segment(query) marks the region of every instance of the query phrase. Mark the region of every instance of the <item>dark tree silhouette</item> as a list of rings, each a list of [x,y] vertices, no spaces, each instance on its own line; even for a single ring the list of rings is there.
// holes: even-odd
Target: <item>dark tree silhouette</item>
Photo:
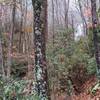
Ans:
[[[100,48],[99,46],[99,42],[98,39],[99,41],[98,34],[98,28],[97,30],[98,22],[96,10],[96,0],[91,0],[91,6],[92,10],[91,8],[92,15],[92,19],[93,33],[94,46],[95,50],[95,55],[97,66],[97,73],[99,77],[100,75],[100,50],[99,52]]]

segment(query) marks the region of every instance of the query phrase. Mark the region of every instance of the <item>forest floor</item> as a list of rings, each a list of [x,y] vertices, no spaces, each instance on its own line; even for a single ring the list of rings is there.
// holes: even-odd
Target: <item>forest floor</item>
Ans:
[[[96,76],[93,76],[88,80],[79,88],[82,92],[81,93],[77,93],[77,96],[75,92],[77,91],[73,91],[73,95],[71,96],[67,96],[66,94],[68,93],[63,93],[58,95],[58,92],[55,96],[55,98],[51,96],[53,98],[50,100],[100,100],[100,89],[94,92],[96,93],[94,94],[90,92],[91,88],[92,88],[96,85],[97,81],[97,80]],[[24,61],[27,61],[27,55],[22,55],[15,53],[14,55],[13,53],[13,58],[18,60],[19,58],[20,62],[23,62],[23,58],[25,58]],[[29,58],[32,59],[32,62],[34,58],[34,54],[31,54],[33,55]]]
[[[96,94],[92,94],[89,90],[93,87],[95,86],[97,81],[96,82],[96,77],[94,76],[92,77],[82,85],[81,89],[84,90],[82,92],[76,95],[75,94],[74,92],[73,95],[71,97],[67,96],[65,95],[67,94],[62,94],[57,97],[56,96],[56,100],[100,100],[100,90],[96,90],[95,93]]]

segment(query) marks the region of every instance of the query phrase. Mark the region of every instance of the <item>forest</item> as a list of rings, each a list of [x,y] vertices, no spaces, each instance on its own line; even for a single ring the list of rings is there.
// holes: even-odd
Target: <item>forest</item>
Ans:
[[[0,100],[100,100],[100,0],[0,0]]]

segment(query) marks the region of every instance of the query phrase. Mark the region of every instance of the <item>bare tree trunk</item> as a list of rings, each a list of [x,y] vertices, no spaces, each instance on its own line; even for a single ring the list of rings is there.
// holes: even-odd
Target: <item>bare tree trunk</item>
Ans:
[[[64,0],[64,5],[65,9],[64,7],[65,11],[65,26],[68,30],[68,16],[69,6],[70,0],[67,0],[67,3],[66,0]]]
[[[2,72],[0,72],[0,73],[3,77],[4,79],[5,75],[4,66],[4,62],[3,59],[4,61],[3,56],[2,47],[2,43],[1,39],[2,41],[1,35],[1,31],[0,34],[0,68]]]
[[[100,7],[100,0],[99,1],[99,9]]]
[[[0,75],[1,73],[4,79],[5,77],[4,62],[3,53],[2,38],[2,24],[1,24],[0,28],[0,66],[1,72]],[[1,20],[2,12],[2,5],[0,5],[0,14],[1,12],[0,19],[0,24],[1,22],[2,23],[2,18]]]
[[[44,32],[47,32],[47,0],[32,0],[34,9],[34,32],[35,40],[34,38],[35,48],[35,73],[37,84],[37,88],[38,94],[40,98],[40,100],[50,100],[49,92],[48,81],[47,72],[46,57],[45,51],[46,49],[46,42],[45,44],[46,40],[45,42],[46,38],[45,40],[46,36],[45,38],[46,33]]]
[[[11,31],[9,35],[9,42],[8,53],[7,66],[8,66],[7,71],[7,77],[10,78],[11,71],[12,59],[12,53],[13,39],[14,30],[15,26],[14,28],[15,18],[15,10],[16,4],[16,0],[13,0],[14,5],[13,3],[12,15],[12,19],[11,26]]]
[[[82,1],[78,0],[79,7],[81,16],[83,22],[84,34],[87,35],[88,34],[87,23],[83,14],[82,9],[81,2]]]
[[[97,66],[97,72],[99,79],[100,77],[100,49],[98,41],[99,37],[98,39],[98,29],[97,31],[98,22],[96,10],[96,0],[91,0],[91,6],[92,10],[91,8],[92,15],[92,19],[93,33],[94,46],[95,50],[95,55]]]
[[[72,39],[73,41],[75,37],[74,32],[75,31],[74,26],[74,17],[71,13],[72,25]]]
[[[54,34],[55,30],[55,21],[54,17],[55,19],[54,12],[54,0],[52,0],[52,32],[53,44],[53,48],[54,46],[55,32]]]
[[[59,26],[59,2],[60,1],[56,0],[56,11],[57,23],[58,28]]]
[[[21,53],[22,45],[22,36],[23,32],[22,34],[23,22],[23,14],[24,16],[23,12],[24,14],[23,9],[23,2],[24,1],[20,0],[21,4],[20,3],[21,11],[21,20],[20,24],[20,28],[19,32],[20,30],[19,39],[19,53]]]
[[[52,53],[55,54],[54,45],[55,47],[55,14],[54,16],[55,11],[54,0],[52,0],[52,39],[53,49]],[[56,99],[55,92],[55,87],[54,89],[55,85],[55,82],[54,81],[56,80],[52,80],[52,88],[53,98],[51,99]],[[53,62],[53,66],[54,72],[55,74],[55,68],[54,70],[55,64]]]
[[[28,5],[27,0],[25,0],[25,5],[26,5],[25,9],[24,20],[24,34],[23,32],[24,36],[23,39],[24,37],[23,42],[23,53],[26,53],[26,46],[27,48],[26,39],[26,35],[27,33],[25,29],[27,26],[26,22],[27,24],[27,5],[28,7],[27,3]],[[20,47],[20,46],[19,45],[19,47]]]

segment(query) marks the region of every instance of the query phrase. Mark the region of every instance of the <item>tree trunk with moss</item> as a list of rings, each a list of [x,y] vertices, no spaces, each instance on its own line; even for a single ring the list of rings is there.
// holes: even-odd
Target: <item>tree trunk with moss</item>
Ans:
[[[100,77],[100,48],[99,44],[100,46],[99,42],[98,31],[97,26],[98,28],[98,22],[96,10],[96,0],[91,0],[91,6],[92,10],[91,8],[92,15],[92,19],[93,33],[94,47],[95,51],[95,55],[97,66],[97,72],[99,79]]]
[[[47,0],[32,0],[34,11],[34,35],[35,51],[35,73],[37,85],[37,88],[38,94],[40,98],[40,100],[50,100],[48,86],[47,70],[46,60],[46,56],[45,52],[46,48],[46,43],[45,45],[46,41],[47,25]]]

